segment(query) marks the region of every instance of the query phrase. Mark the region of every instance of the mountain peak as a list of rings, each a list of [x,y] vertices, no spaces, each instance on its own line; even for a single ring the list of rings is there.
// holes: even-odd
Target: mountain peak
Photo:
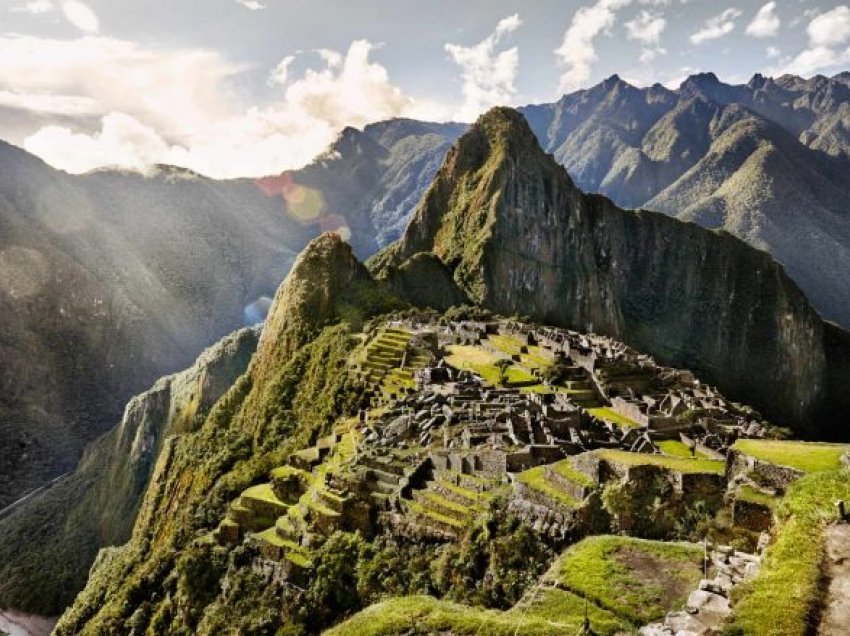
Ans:
[[[350,245],[335,232],[326,232],[311,241],[297,257],[289,274],[277,291],[262,333],[258,347],[258,359],[261,368],[270,369],[283,362],[313,334],[323,326],[339,318],[339,310],[344,301],[361,287],[375,284],[367,269],[356,258]]]
[[[711,72],[704,72],[691,75],[685,79],[683,83],[679,86],[681,91],[696,91],[708,89],[715,87],[721,83],[715,73]]]

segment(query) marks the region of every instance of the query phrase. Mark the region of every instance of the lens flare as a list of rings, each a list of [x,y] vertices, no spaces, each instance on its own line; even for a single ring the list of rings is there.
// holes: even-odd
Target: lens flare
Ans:
[[[281,196],[285,202],[285,212],[303,224],[310,224],[321,220],[326,212],[326,205],[323,194],[319,190],[297,183],[289,172],[279,176],[257,179],[254,183],[268,196]]]

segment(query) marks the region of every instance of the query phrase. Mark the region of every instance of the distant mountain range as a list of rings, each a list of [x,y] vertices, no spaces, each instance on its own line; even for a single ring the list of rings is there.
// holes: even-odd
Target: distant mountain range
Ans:
[[[245,308],[277,287],[300,249],[321,230],[344,228],[358,257],[365,258],[398,239],[454,140],[468,128],[463,124],[436,124],[400,119],[343,131],[333,145],[306,168],[259,180],[214,181],[177,168],[157,167],[145,175],[112,170],[71,177],[12,146],[0,145],[0,448],[15,450],[0,456],[0,507],[72,466],[86,443],[118,421],[123,403],[158,377],[188,365],[202,348],[244,323]],[[850,326],[850,73],[829,78],[755,77],[745,85],[729,86],[709,73],[688,78],[678,90],[632,87],[615,76],[553,103],[521,108],[542,147],[563,165],[581,190],[604,193],[622,207],[642,207],[729,232],[773,254],[825,318]],[[721,305],[738,299],[717,298]]]

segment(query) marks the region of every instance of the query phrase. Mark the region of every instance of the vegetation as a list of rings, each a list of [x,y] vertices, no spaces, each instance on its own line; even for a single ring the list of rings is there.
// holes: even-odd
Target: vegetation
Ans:
[[[547,466],[539,466],[527,470],[517,475],[516,479],[521,483],[547,496],[556,502],[568,508],[577,508],[580,502],[548,479],[546,472]]]
[[[503,378],[502,371],[499,367],[500,361],[505,359],[480,347],[467,345],[456,345],[449,348],[450,354],[445,360],[456,368],[469,370],[480,376],[485,381],[494,386],[501,384]],[[507,383],[535,383],[537,378],[520,368],[513,365],[506,369],[504,378]]]
[[[385,636],[407,634],[429,634],[449,632],[458,636],[487,634],[511,636],[518,634],[533,636],[551,636],[576,633],[581,629],[586,603],[579,597],[557,590],[547,590],[536,596],[530,604],[522,604],[507,612],[484,610],[424,596],[396,598],[373,605],[335,628],[326,632],[326,636]],[[588,609],[594,632],[602,636],[610,636],[624,629],[624,624],[611,614],[591,605]]]
[[[849,445],[797,441],[741,439],[734,444],[734,449],[760,460],[771,463],[798,469],[804,472],[817,472],[835,470],[841,467],[840,457],[850,449]]]
[[[666,455],[683,458],[708,459],[706,455],[698,450],[694,449],[693,455],[690,447],[684,443],[678,440],[663,440],[656,443],[660,451]]]
[[[587,409],[588,413],[598,418],[624,428],[639,428],[638,424],[629,418],[618,413],[609,407],[596,407]]]
[[[651,541],[625,537],[605,536],[592,536],[567,549],[551,568],[546,578],[561,587],[583,597],[634,624],[639,625],[661,618],[669,611],[683,606],[689,593],[696,587],[702,576],[703,547],[691,544]]]
[[[824,554],[824,526],[837,518],[836,499],[850,500],[850,471],[831,471],[808,475],[793,483],[774,512],[780,521],[776,540],[765,553],[759,573],[756,578],[739,586],[734,593],[735,609],[733,621],[726,631],[730,634],[770,634],[776,636],[801,636],[810,633],[819,595],[819,585]]]
[[[722,460],[694,459],[653,454],[635,453],[617,450],[596,451],[597,456],[609,462],[626,466],[652,465],[680,473],[707,473],[724,474],[725,464]]]

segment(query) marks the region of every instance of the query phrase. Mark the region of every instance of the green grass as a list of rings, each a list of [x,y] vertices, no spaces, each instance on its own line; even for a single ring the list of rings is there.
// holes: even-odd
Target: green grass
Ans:
[[[702,547],[692,544],[653,541],[617,536],[592,536],[567,549],[551,568],[546,578],[635,624],[642,624],[661,618],[669,611],[681,608],[692,590],[696,588],[702,576]]]
[[[639,428],[639,424],[629,418],[622,415],[607,407],[587,408],[588,413],[598,418],[620,427],[629,428]]]
[[[736,499],[766,506],[773,508],[779,500],[778,498],[756,490],[747,484],[738,488],[735,494]]]
[[[463,517],[467,517],[476,511],[472,507],[455,502],[438,493],[429,491],[422,494],[427,501],[437,507],[441,507],[450,510]]]
[[[848,450],[848,445],[795,441],[761,440],[740,439],[734,444],[733,448],[755,458],[766,462],[798,469],[804,472],[817,472],[835,470],[841,468],[840,456]]]
[[[519,606],[507,612],[475,608],[424,596],[394,598],[371,606],[334,628],[325,632],[325,636],[386,636],[406,634],[451,634],[455,636],[477,635],[514,636],[518,634],[532,636],[551,636],[576,633],[581,627],[585,605],[583,599],[553,590],[534,599],[528,606]],[[624,625],[608,612],[590,605],[589,612],[594,631],[601,636],[612,636],[624,629]]]
[[[670,456],[684,458],[690,458],[692,457],[690,449],[686,444],[678,440],[663,440],[656,443],[656,445],[662,453]],[[695,450],[694,458],[699,459],[707,459],[708,457],[703,453],[698,450]]]
[[[274,494],[270,483],[263,483],[249,488],[242,492],[241,497],[262,501],[280,506],[287,506],[289,505],[282,501]]]
[[[569,460],[563,460],[552,465],[553,470],[563,477],[577,484],[587,487],[592,487],[596,485],[594,481],[587,475],[575,469]]]
[[[448,480],[439,480],[439,486],[472,503],[482,501],[486,501],[488,498],[488,493],[480,493],[474,490],[456,484]]]
[[[545,472],[546,466],[539,466],[519,473],[516,477],[519,482],[549,497],[555,501],[571,509],[578,507],[579,503],[576,499],[561,489],[546,477]]]
[[[496,386],[500,384],[501,372],[496,366],[497,361],[504,358],[491,353],[480,347],[465,345],[457,345],[449,348],[450,354],[445,361],[456,368],[469,370],[477,374],[487,383]],[[533,382],[537,379],[525,370],[516,366],[512,366],[507,369],[506,377],[508,382]]]
[[[725,470],[725,462],[721,460],[695,459],[667,456],[655,454],[635,453],[618,450],[593,451],[602,459],[614,463],[627,466],[650,465],[657,466],[681,473],[708,473],[723,474]]]
[[[412,501],[407,503],[407,507],[411,512],[425,516],[454,528],[461,528],[466,524],[462,521],[439,512],[430,508],[427,508],[417,502]]]
[[[759,573],[753,580],[744,583],[735,589],[735,613],[733,619],[733,628],[744,634],[770,634],[774,636],[802,636],[810,632],[811,617],[819,595],[819,584],[824,553],[824,526],[835,520],[837,515],[835,501],[839,499],[850,500],[850,471],[832,471],[808,475],[793,483],[777,507],[776,514],[780,521],[775,543],[766,550]]]

